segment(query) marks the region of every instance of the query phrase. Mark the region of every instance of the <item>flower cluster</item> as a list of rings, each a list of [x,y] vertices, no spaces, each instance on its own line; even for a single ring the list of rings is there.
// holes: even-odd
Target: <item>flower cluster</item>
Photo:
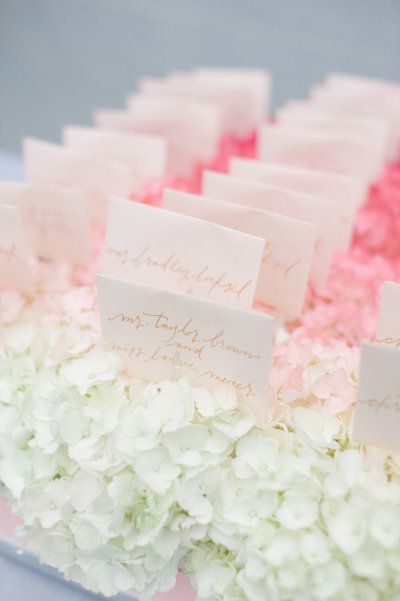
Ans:
[[[373,338],[381,281],[400,278],[400,167],[390,166],[358,215],[351,253],[336,257],[325,291],[310,291],[301,321],[287,325],[273,351],[270,415],[262,428],[247,407],[239,403],[230,389],[218,388],[212,393],[181,380],[147,384],[125,377],[119,356],[105,351],[101,343],[94,282],[96,259],[87,271],[73,271],[70,266],[34,264],[36,292],[30,303],[12,291],[2,294],[5,347],[0,352],[0,485],[15,513],[21,516],[28,545],[36,549],[44,561],[91,590],[108,595],[133,589],[143,599],[172,588],[179,568],[189,576],[200,601],[400,601],[400,456],[352,442],[352,416],[356,392],[360,340]],[[164,185],[182,186],[182,182],[169,178],[146,187],[137,199],[158,205]],[[234,141],[227,139],[216,167],[224,169]],[[255,144],[250,138],[239,151],[250,155]],[[195,175],[188,188],[195,190],[198,183]]]
[[[119,357],[101,348],[93,287],[68,287],[68,273],[62,272],[55,284],[61,292],[42,295],[40,304],[25,304],[16,294],[4,295],[6,348],[0,360],[0,478],[14,511],[21,516],[28,545],[38,551],[42,560],[91,590],[108,595],[132,589],[143,599],[173,587],[178,569],[185,570],[195,587],[199,601],[282,600],[394,599],[400,583],[400,458],[370,448],[367,452],[351,441],[351,422],[338,412],[351,407],[356,383],[356,354],[344,345],[334,351],[295,337],[275,350],[272,386],[277,404],[264,427],[259,427],[249,409],[238,402],[232,391],[222,387],[211,393],[184,380],[147,384],[124,377]]]

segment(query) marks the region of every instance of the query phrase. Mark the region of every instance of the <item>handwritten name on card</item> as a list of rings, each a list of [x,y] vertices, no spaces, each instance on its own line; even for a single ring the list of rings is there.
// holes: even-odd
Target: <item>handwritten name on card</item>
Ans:
[[[121,199],[110,199],[102,272],[107,275],[197,296],[241,308],[249,308],[253,301],[264,248],[264,240],[202,220]]]
[[[364,202],[367,192],[367,186],[365,181],[359,178],[338,175],[333,173],[317,170],[300,168],[282,164],[233,157],[230,162],[230,173],[237,177],[248,179],[275,186],[291,189],[314,196],[319,199],[331,201],[338,205],[339,213],[338,233],[336,243],[336,248],[346,251],[349,246],[351,239],[356,210]]]
[[[369,444],[399,448],[400,444],[400,354],[397,349],[379,344],[368,343],[363,345],[359,378],[359,389],[354,418],[353,439]]]
[[[35,183],[83,190],[86,196],[90,216],[94,222],[102,224],[105,218],[106,202],[108,196],[113,194],[128,197],[135,185],[135,180],[130,170],[127,166],[93,157],[59,145],[31,138],[26,138],[23,144],[24,157],[27,179],[31,183]]]
[[[317,226],[317,236],[315,244],[311,270],[311,280],[315,286],[320,287],[324,285],[329,271],[333,252],[335,247],[339,217],[338,207],[335,203],[319,200],[312,196],[289,189],[273,186],[211,171],[204,171],[203,176],[203,194],[208,197],[246,205],[258,209],[280,214],[295,219],[311,223]]]
[[[270,316],[253,311],[244,311],[189,296],[98,275],[97,285],[103,335],[109,350],[119,351],[125,359],[128,371],[136,377],[146,380],[158,381],[168,378],[188,377],[192,383],[212,389],[221,385],[231,386],[236,390],[238,397],[250,405],[262,421],[265,417],[268,379],[271,359],[274,319]]]
[[[383,283],[381,290],[381,299],[377,327],[376,342],[393,346],[400,349],[400,284],[388,281]]]
[[[139,133],[133,134],[91,127],[66,126],[63,131],[63,141],[67,147],[89,154],[93,156],[126,164],[133,172],[137,181],[138,185],[151,178],[160,177],[166,173],[167,149],[167,139],[161,136],[141,134]]]
[[[16,206],[20,208],[28,245],[32,253],[43,259],[57,261],[69,261],[76,264],[85,265],[90,261],[90,230],[84,195],[80,190],[70,190],[37,185],[13,182],[0,182],[0,203]]]
[[[289,319],[298,317],[302,309],[310,269],[316,231],[316,225],[288,218],[284,216],[255,209],[242,205],[212,199],[170,189],[165,189],[164,194],[164,208],[209,221],[263,238],[265,242],[264,252],[256,292],[257,299]]]
[[[8,288],[29,293],[32,288],[32,280],[31,271],[29,263],[29,256],[21,214],[19,208],[5,205],[0,205],[0,288],[4,289]]]

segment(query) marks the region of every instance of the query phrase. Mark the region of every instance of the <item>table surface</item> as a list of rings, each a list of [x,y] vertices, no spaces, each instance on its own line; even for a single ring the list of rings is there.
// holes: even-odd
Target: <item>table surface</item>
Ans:
[[[15,534],[15,528],[19,522],[10,512],[4,499],[0,495],[0,601],[55,601],[105,601],[103,596],[91,594],[72,582],[66,582],[58,571],[40,565],[36,557],[28,552],[22,555],[17,554],[19,542]],[[5,153],[0,150],[0,180],[19,181],[23,179],[23,171],[20,156]],[[195,595],[187,579],[179,574],[176,588],[171,592],[156,595],[152,601],[194,601]],[[112,598],[115,601],[135,601],[131,595],[118,595]]]

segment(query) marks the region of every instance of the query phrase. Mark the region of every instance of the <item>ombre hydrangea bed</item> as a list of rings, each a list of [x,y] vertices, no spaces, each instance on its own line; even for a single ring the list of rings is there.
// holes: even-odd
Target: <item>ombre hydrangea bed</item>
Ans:
[[[74,271],[68,266],[35,264],[36,300],[29,303],[14,292],[3,294],[3,316],[6,346],[0,357],[0,478],[11,508],[24,521],[20,532],[42,560],[89,589],[107,595],[132,589],[142,600],[173,587],[179,569],[190,578],[199,601],[400,601],[400,455],[352,442],[352,416],[357,390],[360,341],[374,338],[381,281],[400,279],[400,164],[392,164],[372,188],[357,217],[352,247],[348,255],[336,255],[326,289],[317,293],[310,289],[302,318],[281,328],[274,350],[268,421],[260,428],[248,407],[238,403],[232,391],[221,387],[212,393],[182,380],[147,384],[126,378],[120,358],[102,348],[94,282],[95,264],[90,272]],[[157,203],[164,182],[154,182],[139,194],[141,201]]]

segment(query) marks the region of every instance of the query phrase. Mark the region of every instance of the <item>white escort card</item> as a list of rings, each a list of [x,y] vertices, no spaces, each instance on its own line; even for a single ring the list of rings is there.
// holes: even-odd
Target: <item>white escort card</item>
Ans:
[[[247,179],[251,179],[271,185],[288,188],[312,195],[319,199],[335,202],[339,208],[339,222],[336,248],[346,251],[350,244],[356,211],[366,198],[367,186],[364,180],[357,178],[339,175],[324,171],[301,168],[282,164],[239,158],[232,158],[230,162],[230,171],[232,175]]]
[[[217,152],[221,133],[221,118],[218,107],[196,101],[187,101],[180,99],[142,95],[137,94],[129,99],[130,106],[129,111],[97,110],[94,116],[95,123],[98,127],[134,133],[139,132],[164,136],[168,141],[168,170],[181,177],[187,177],[191,175],[195,164],[212,160]]]
[[[320,287],[324,285],[329,272],[332,256],[336,243],[339,220],[339,212],[336,204],[328,201],[319,200],[312,196],[292,190],[259,183],[215,172],[205,171],[203,175],[203,194],[211,198],[219,199],[249,206],[258,209],[276,213],[317,225],[317,235],[311,269],[311,280],[315,286]]]
[[[232,203],[208,198],[166,188],[164,192],[164,208],[215,223],[264,238],[265,246],[256,292],[256,299],[289,319],[298,317],[302,309],[310,270],[316,232],[316,226],[306,222]]]
[[[195,385],[213,389],[221,385],[233,387],[239,398],[251,406],[260,420],[264,420],[267,407],[267,393],[274,325],[274,318],[263,313],[239,310],[208,301],[152,287],[98,275],[97,285],[103,335],[109,350],[120,352],[125,359],[128,372],[136,378],[158,382],[162,380],[186,377]]]
[[[367,344],[363,345],[359,378],[359,390],[354,417],[353,432],[353,439],[369,444],[387,447],[400,448],[400,354],[396,348],[379,344]]]
[[[70,188],[69,187],[82,189],[87,197],[89,213],[92,220],[97,223],[103,223],[105,218],[106,201],[109,195],[113,194],[128,197],[135,186],[135,179],[130,169],[125,165],[101,159],[52,143],[27,137],[23,142],[24,159],[27,178],[29,182]]]
[[[29,256],[20,209],[14,206],[0,205],[0,289],[15,289],[21,292],[28,293],[32,291],[32,276],[29,261]]]
[[[328,113],[320,111],[310,106],[310,111],[305,113],[297,112],[292,109],[283,107],[277,115],[279,125],[290,127],[316,133],[333,132],[337,135],[361,140],[370,150],[374,157],[373,163],[375,167],[373,175],[377,177],[379,174],[387,155],[388,139],[388,131],[387,126],[384,121],[361,118],[349,118],[332,115]]]
[[[264,250],[264,239],[198,219],[122,199],[113,198],[110,200],[102,269],[103,273],[110,276],[167,289],[200,297],[240,308],[248,308],[252,305]]]
[[[163,99],[178,98],[187,102],[195,100],[213,104],[219,108],[221,115],[222,132],[244,136],[253,132],[255,128],[265,121],[270,103],[270,96],[271,78],[269,72],[253,69],[202,68],[189,72],[175,72],[163,79],[155,78],[147,78],[140,80],[139,84],[141,92],[147,95],[157,96]]]
[[[42,259],[57,261],[67,261],[77,264],[85,265],[90,261],[91,253],[91,245],[90,226],[85,205],[85,196],[81,191],[47,187],[42,185],[30,184],[15,182],[0,182],[0,204],[9,204],[20,208],[27,241],[31,253]]]
[[[311,132],[307,130],[275,125],[263,125],[259,131],[258,157],[262,160],[281,163],[296,166],[333,172],[338,174],[358,177],[370,182],[376,174],[376,167],[374,153],[363,141],[355,138],[332,134]]]
[[[282,111],[295,114],[322,115],[322,114],[338,120],[346,120],[350,119],[367,121],[370,123],[381,123],[386,133],[386,139],[385,156],[388,161],[392,156],[395,140],[393,129],[393,125],[390,116],[376,104],[375,105],[360,103],[359,99],[355,103],[345,95],[329,94],[327,97],[310,99],[301,101],[300,100],[290,101],[284,104],[281,108]]]
[[[67,147],[104,159],[126,164],[134,174],[137,185],[144,184],[148,179],[161,177],[166,173],[167,163],[167,141],[166,137],[138,133],[132,134],[92,127],[66,126],[63,130],[63,141]]]
[[[217,85],[226,86],[232,96],[234,88],[245,89],[248,96],[244,104],[239,104],[239,111],[235,118],[234,126],[238,134],[241,135],[252,132],[255,128],[266,120],[270,112],[272,79],[271,75],[268,71],[260,69],[226,68],[207,68],[196,69],[194,73],[197,79],[205,84],[206,82],[213,86]]]
[[[400,284],[388,281],[385,281],[382,286],[381,293],[381,299],[377,327],[376,342],[383,344],[391,345],[396,348],[400,348]]]

